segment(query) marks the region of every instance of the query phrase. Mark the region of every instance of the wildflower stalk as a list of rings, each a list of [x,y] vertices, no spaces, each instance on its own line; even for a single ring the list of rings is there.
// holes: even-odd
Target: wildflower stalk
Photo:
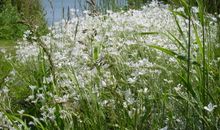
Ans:
[[[202,13],[202,17],[203,16],[201,20],[202,26],[202,33],[203,45],[202,52],[203,50],[202,57],[203,65],[202,72],[203,70],[202,75],[202,101],[204,107],[206,103],[206,85],[208,85],[207,79],[208,81],[208,75],[207,77],[206,72],[207,74],[209,73],[205,71],[207,71],[206,63],[205,54],[206,56],[205,49],[205,27],[204,23],[205,25],[204,16],[205,10],[204,3],[205,1],[203,0],[202,3],[202,8],[201,6],[202,10],[201,9]],[[205,129],[205,123],[203,120],[202,124],[203,130]],[[205,110],[203,110],[203,118],[205,115]]]
[[[190,85],[190,76],[191,62],[190,63],[191,57],[190,59],[191,55],[191,0],[189,0],[188,15],[188,45],[187,50],[188,48],[187,53],[187,58],[188,56],[187,60],[188,58],[187,63],[187,84],[189,89]],[[187,118],[189,117],[190,117],[189,112],[189,104],[187,101]],[[186,128],[189,128],[189,123],[188,119],[187,119],[186,126]],[[188,95],[189,97],[189,93],[187,90]]]
[[[52,0],[48,0],[49,3],[52,10],[52,25],[54,25],[55,19],[55,15],[54,6]]]
[[[38,40],[39,45],[43,50],[48,58],[49,63],[50,65],[50,69],[52,76],[54,84],[56,85],[56,79],[55,70],[55,66],[53,62],[52,57],[49,51],[47,50],[49,50],[46,46],[42,41],[40,38],[36,39]]]
[[[25,21],[24,22],[23,24],[27,26],[28,26],[28,27],[31,31],[36,37],[38,39],[29,39],[31,42],[36,41],[43,50],[43,51],[46,55],[48,58],[48,62],[49,60],[50,68],[49,66],[52,76],[54,85],[56,85],[56,79],[55,70],[55,66],[52,59],[52,56],[49,50],[50,50],[46,45],[41,39],[40,36],[41,38],[41,36],[38,31],[38,27],[37,29],[33,23],[29,23]]]
[[[190,0],[189,1],[189,13],[188,16],[189,14],[188,19],[188,50],[187,51],[188,55],[187,53],[188,58],[187,63],[187,82],[189,86],[190,82],[190,67],[191,63],[190,65],[190,61],[191,57],[190,59],[191,54],[190,50],[191,52],[191,37],[190,39],[191,35],[191,11],[190,13],[191,7],[190,8],[191,4]]]

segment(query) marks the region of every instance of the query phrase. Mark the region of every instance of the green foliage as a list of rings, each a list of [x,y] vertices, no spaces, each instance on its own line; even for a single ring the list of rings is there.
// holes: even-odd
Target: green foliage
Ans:
[[[137,9],[141,7],[142,5],[148,3],[146,2],[150,2],[150,0],[128,0],[128,4],[129,8],[133,8]]]
[[[22,38],[24,31],[26,31],[28,29],[30,30],[36,27],[37,26],[39,27],[38,30],[42,36],[44,34],[48,33],[46,21],[44,19],[42,8],[39,0],[32,0],[24,1],[16,0],[18,1],[10,0],[2,0],[0,4],[2,7],[0,11],[0,39],[16,40],[20,38]]]
[[[40,35],[46,35],[44,34],[48,33],[47,26],[47,24],[44,18],[43,10],[40,2],[42,1],[38,0],[31,0],[25,1],[21,0],[17,0],[17,1],[13,3],[14,7],[16,7],[17,10],[21,16],[22,20],[22,24],[27,25],[29,30],[35,29],[37,25],[38,28],[39,26],[38,30],[40,33]]]
[[[4,81],[11,69],[11,67],[9,63],[8,63],[4,57],[4,54],[0,52],[0,62],[1,60],[0,69],[0,89],[2,85],[3,86],[4,85]]]
[[[5,5],[0,13],[0,39],[4,39],[13,40],[20,38],[23,36],[23,32],[27,29],[27,26],[20,24],[19,22],[21,19],[20,15],[14,7],[10,5],[7,5],[6,7]]]

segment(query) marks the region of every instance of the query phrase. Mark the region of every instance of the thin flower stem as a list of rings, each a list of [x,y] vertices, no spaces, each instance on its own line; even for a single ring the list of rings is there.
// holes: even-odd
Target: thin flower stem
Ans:
[[[206,101],[206,85],[208,85],[207,78],[209,77],[206,77],[206,73],[208,73],[207,70],[206,63],[205,54],[206,56],[205,47],[205,22],[204,18],[205,8],[204,3],[205,5],[205,1],[203,0],[202,7],[203,10],[202,11],[203,18],[201,22],[202,22],[202,31],[203,47],[203,51],[202,49],[203,53],[203,60],[202,58],[203,62],[203,65],[202,72],[203,70],[202,75],[203,73],[202,80],[202,94],[203,104],[205,107]],[[203,130],[205,130],[205,123],[203,120],[202,124],[203,126]],[[203,110],[203,117],[205,117],[205,110]]]

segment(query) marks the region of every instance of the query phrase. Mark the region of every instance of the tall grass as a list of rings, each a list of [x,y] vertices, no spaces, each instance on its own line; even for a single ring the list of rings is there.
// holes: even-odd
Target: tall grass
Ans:
[[[199,48],[200,52],[198,55],[200,61],[198,61],[200,64],[200,68],[198,72],[196,73],[200,73],[201,77],[200,76],[201,82],[201,83],[198,87],[200,88],[197,96],[199,96],[200,97],[196,97],[195,92],[190,92],[195,90],[192,88],[189,89],[190,93],[193,93],[193,98],[199,99],[203,105],[208,104],[208,102],[211,98],[213,101],[213,97],[211,97],[209,89],[209,85],[210,79],[209,81],[210,75],[210,62],[214,60],[214,57],[210,57],[210,52],[211,54],[214,49],[212,44],[211,46],[210,40],[208,40],[209,36],[208,36],[207,32],[209,32],[208,23],[209,23],[207,17],[206,19],[207,13],[207,8],[205,2],[205,1],[200,0],[196,1],[196,5],[197,4],[199,9],[198,11],[198,15],[200,18],[199,20],[201,24],[202,28],[202,34],[199,38],[198,33],[198,31],[193,20],[192,19],[193,15],[191,12],[192,2],[191,4],[189,0],[187,4],[187,1],[181,0],[180,4],[184,6],[184,8],[186,11],[186,16],[188,16],[189,27],[188,30],[188,51],[187,70],[187,82],[189,86],[187,87],[192,87],[190,82],[191,80],[189,75],[191,74],[191,68],[190,70],[191,62],[191,34],[191,23],[192,23],[194,31],[196,32],[196,43],[199,44]],[[204,119],[202,119],[202,123],[203,129],[210,129],[210,128],[214,129],[212,125],[211,127]],[[207,114],[205,110],[202,110],[202,118],[206,118]],[[189,110],[188,103],[187,104],[187,110]],[[185,128],[189,128],[188,124]],[[191,124],[191,129],[194,128]],[[189,117],[188,113],[187,116]]]

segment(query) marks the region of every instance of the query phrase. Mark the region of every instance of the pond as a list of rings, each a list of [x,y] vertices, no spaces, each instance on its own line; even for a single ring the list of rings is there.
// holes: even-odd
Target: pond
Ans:
[[[45,17],[46,20],[49,25],[52,25],[54,22],[59,21],[62,19],[68,19],[69,15],[69,10],[72,9],[78,10],[76,14],[81,15],[83,11],[89,8],[90,4],[87,1],[89,0],[42,0],[42,4],[45,14],[46,14]],[[117,6],[118,7],[124,7],[128,5],[128,1],[126,0],[96,0],[96,7],[97,7],[103,11],[107,9],[112,9]]]

